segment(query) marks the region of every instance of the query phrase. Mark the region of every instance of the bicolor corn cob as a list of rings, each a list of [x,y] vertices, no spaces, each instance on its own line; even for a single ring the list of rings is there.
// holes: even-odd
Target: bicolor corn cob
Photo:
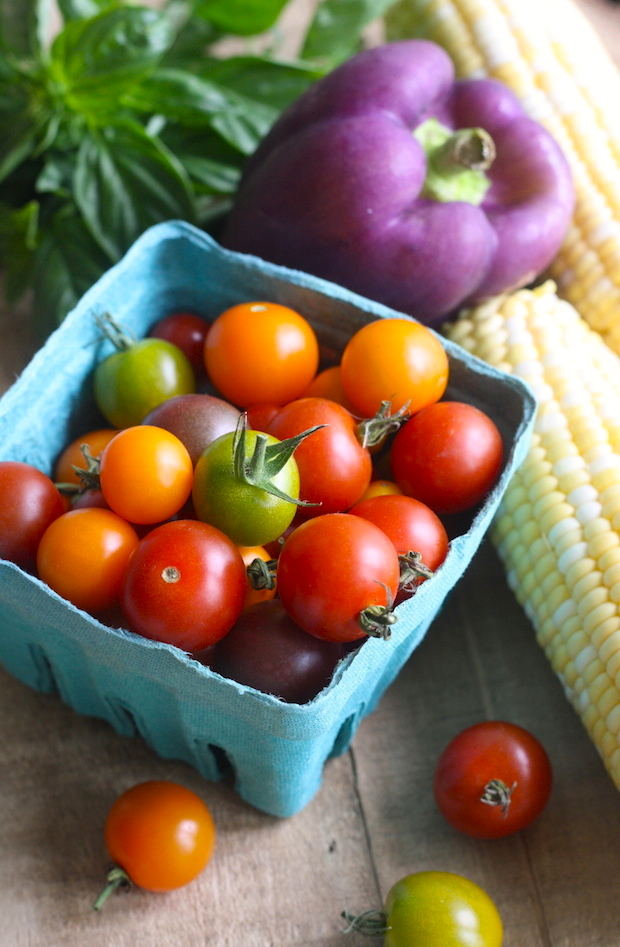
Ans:
[[[620,354],[620,72],[591,24],[572,0],[400,0],[387,17],[387,38],[425,37],[443,46],[454,61],[458,76],[465,78],[491,76],[504,82],[515,92],[529,115],[545,126],[560,144],[572,169],[576,191],[576,210],[567,238],[548,274],[557,282],[559,294],[573,303],[591,326],[601,333],[611,348]]]
[[[493,523],[491,537],[506,568],[508,582],[532,622],[539,641],[617,785],[620,789],[620,359],[579,315],[573,306],[558,297],[550,280],[538,288],[501,296],[461,313],[455,322],[444,326],[445,334],[469,351],[501,369],[516,374],[528,382],[539,403],[531,447],[525,461],[512,478]]]

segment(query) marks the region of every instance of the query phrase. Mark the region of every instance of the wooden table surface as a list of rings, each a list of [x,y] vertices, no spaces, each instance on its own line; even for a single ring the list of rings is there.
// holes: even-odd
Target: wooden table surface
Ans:
[[[505,923],[505,947],[620,947],[620,797],[536,642],[530,625],[505,584],[502,568],[490,544],[485,544],[450,597],[427,636],[383,698],[377,710],[363,721],[348,753],[326,765],[322,789],[302,812],[285,821],[266,816],[239,800],[229,785],[207,783],[185,764],[162,761],[139,739],[119,737],[106,723],[78,716],[57,698],[34,693],[0,669],[0,947],[306,947],[370,944],[358,934],[343,938],[340,911],[380,907],[388,888],[402,875],[426,868],[463,873],[486,889],[496,903]],[[547,747],[556,776],[552,798],[542,817],[522,834],[498,841],[477,841],[458,834],[443,821],[432,802],[431,781],[435,760],[447,741],[465,725],[487,718],[505,718],[533,730]],[[165,896],[135,890],[110,900],[99,915],[89,907],[100,888],[107,860],[101,837],[105,814],[116,796],[134,783],[151,778],[175,779],[197,791],[211,808],[219,832],[215,855],[204,874],[191,885]],[[38,345],[28,330],[27,305],[0,314],[0,390],[7,388]],[[620,63],[620,8],[605,0],[581,1]]]

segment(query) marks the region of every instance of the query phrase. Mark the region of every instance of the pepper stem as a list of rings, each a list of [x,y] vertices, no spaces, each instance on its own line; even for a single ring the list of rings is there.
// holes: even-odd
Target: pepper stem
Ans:
[[[485,173],[491,166],[496,156],[495,144],[489,133],[481,128],[468,128],[453,130],[443,125],[436,118],[429,118],[415,129],[414,136],[420,144],[427,158],[427,173],[421,193],[421,197],[442,202],[458,201],[478,205],[482,202],[491,183]]]
[[[126,872],[118,866],[114,866],[107,874],[107,883],[92,905],[93,910],[100,910],[110,895],[116,891],[122,889],[129,890],[132,884],[131,880]]]

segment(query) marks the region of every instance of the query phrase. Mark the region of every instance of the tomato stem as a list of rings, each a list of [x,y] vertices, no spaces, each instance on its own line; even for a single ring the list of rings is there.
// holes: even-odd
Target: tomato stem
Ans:
[[[391,591],[384,583],[379,583],[385,588],[387,595],[387,605],[381,605],[376,604],[367,606],[359,614],[359,623],[365,633],[372,637],[382,638],[384,640],[389,640],[391,636],[391,626],[397,622],[398,618],[393,611],[393,599]]]
[[[137,338],[129,329],[117,322],[110,313],[105,312],[101,314],[95,314],[93,317],[96,325],[103,335],[106,338],[113,344],[118,351],[126,351],[136,344]]]
[[[81,484],[78,492],[83,492],[87,489],[100,489],[100,459],[92,456],[88,444],[84,443],[79,447],[85,459],[86,465],[84,468],[72,465],[74,471],[80,479]]]
[[[407,553],[399,554],[400,577],[399,584],[400,590],[411,591],[415,591],[417,581],[420,577],[429,578],[433,575],[433,571],[426,566],[422,561],[421,554],[417,551],[409,550]]]
[[[107,884],[93,903],[92,906],[93,910],[100,910],[110,895],[114,892],[122,889],[128,891],[132,884],[131,880],[125,871],[120,866],[115,866],[107,873]]]
[[[393,414],[391,412],[391,401],[383,401],[377,413],[374,417],[360,421],[356,429],[356,435],[363,448],[374,447],[382,443],[389,434],[394,433],[410,418],[409,408],[409,401]]]
[[[369,936],[378,936],[386,933],[391,929],[387,922],[387,916],[385,912],[379,909],[375,909],[366,911],[359,915],[353,915],[346,911],[341,912],[341,916],[348,922],[348,926],[341,932],[345,934],[356,932]]]
[[[270,590],[274,589],[276,584],[275,580],[276,576],[277,560],[273,559],[266,561],[257,556],[246,568],[246,572],[251,585],[256,590],[268,589]]]
[[[517,785],[516,780],[510,788],[501,779],[491,779],[485,786],[480,801],[486,804],[500,807],[503,817],[506,818],[508,814],[512,794]]]
[[[272,480],[285,466],[293,456],[294,451],[305,438],[326,425],[317,425],[299,434],[281,441],[270,443],[268,435],[261,432],[257,432],[253,454],[249,457],[247,447],[247,413],[241,413],[233,438],[233,462],[235,475],[240,481],[254,486],[281,499],[299,506],[314,506],[319,505],[293,497],[280,490]]]

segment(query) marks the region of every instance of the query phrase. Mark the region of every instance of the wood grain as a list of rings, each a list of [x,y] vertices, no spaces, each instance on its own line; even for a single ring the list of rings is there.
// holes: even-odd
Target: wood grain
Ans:
[[[287,821],[268,817],[240,801],[229,784],[207,784],[185,764],[159,760],[140,739],[119,737],[106,723],[78,716],[57,698],[34,693],[0,669],[0,947],[344,947],[370,943],[359,935],[343,938],[340,911],[379,907],[391,884],[405,874],[426,867],[459,872],[480,883],[496,901],[506,926],[504,947],[618,947],[620,943],[620,870],[620,799],[595,750],[535,640],[532,628],[506,585],[500,564],[489,544],[484,544],[470,569],[452,593],[430,632],[372,714],[364,720],[348,753],[326,765],[323,787],[305,810]],[[532,729],[548,748],[556,776],[552,798],[543,816],[521,835],[492,843],[460,836],[443,821],[432,802],[431,781],[436,757],[452,735],[465,725],[490,716],[510,719]],[[212,809],[219,834],[214,859],[197,882],[169,895],[151,895],[137,890],[110,900],[100,915],[89,908],[102,883],[106,864],[101,832],[108,807],[120,791],[148,777],[175,779],[196,790]],[[8,387],[37,349],[25,304],[0,311],[0,390]],[[580,0],[583,7],[620,63],[620,8],[604,0]]]

